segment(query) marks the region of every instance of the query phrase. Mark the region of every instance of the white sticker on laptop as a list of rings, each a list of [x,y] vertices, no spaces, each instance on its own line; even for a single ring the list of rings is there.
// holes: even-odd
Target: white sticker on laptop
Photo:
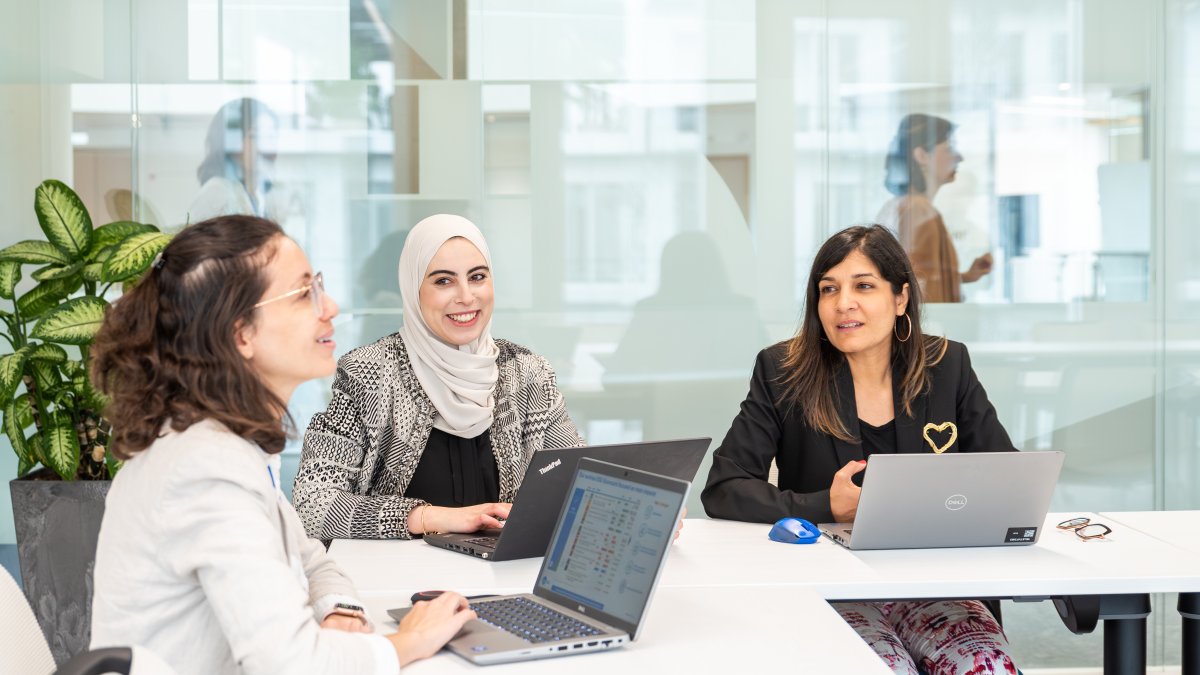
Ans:
[[[1004,543],[1028,543],[1036,540],[1037,532],[1038,527],[1015,527],[1008,528]]]

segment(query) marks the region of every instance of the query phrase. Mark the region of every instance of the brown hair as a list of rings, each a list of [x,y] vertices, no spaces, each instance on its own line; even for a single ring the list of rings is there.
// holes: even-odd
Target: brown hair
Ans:
[[[828,271],[842,262],[853,251],[860,251],[878,268],[883,279],[889,283],[894,294],[899,294],[907,282],[910,296],[904,313],[911,324],[911,334],[902,342],[893,330],[892,360],[899,363],[903,376],[899,388],[904,412],[911,415],[911,401],[929,387],[927,369],[939,361],[947,348],[945,338],[925,338],[920,325],[920,290],[908,258],[894,234],[880,225],[848,227],[829,238],[817,252],[808,280],[804,316],[797,334],[786,343],[786,354],[782,364],[783,374],[778,381],[782,386],[781,401],[801,408],[810,427],[848,442],[857,442],[842,421],[838,412],[837,371],[845,362],[845,355],[827,339],[818,312],[819,282]]]
[[[902,119],[890,145],[885,161],[885,174],[884,185],[889,192],[897,196],[913,193],[923,193],[926,189],[925,179],[920,167],[914,156],[915,149],[919,147],[932,152],[935,146],[948,140],[956,128],[954,124],[947,119],[925,114],[915,113],[906,116]]]
[[[286,406],[256,375],[236,348],[234,337],[239,327],[254,324],[255,308],[270,282],[262,270],[275,253],[277,237],[285,236],[277,223],[252,216],[222,216],[191,225],[176,235],[144,277],[109,308],[92,348],[91,378],[96,387],[111,399],[104,413],[113,426],[113,454],[124,460],[154,443],[167,420],[177,432],[205,419],[212,419],[271,453],[282,451],[291,422]]]

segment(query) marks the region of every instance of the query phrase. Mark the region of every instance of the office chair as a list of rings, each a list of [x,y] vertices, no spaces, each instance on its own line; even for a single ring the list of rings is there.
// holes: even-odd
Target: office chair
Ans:
[[[143,647],[117,647],[86,651],[75,656],[58,669],[41,629],[23,591],[8,571],[0,566],[0,672],[27,675],[102,675],[108,673],[117,673],[121,675],[175,675],[175,671],[159,657]]]
[[[101,675],[112,673],[120,675],[175,675],[175,671],[159,657],[143,647],[114,647],[91,650],[78,654],[56,671],[54,675]]]
[[[110,217],[117,221],[134,220],[158,226],[162,226],[162,221],[155,208],[139,195],[135,196],[130,189],[123,188],[108,189],[104,196],[105,204]]]
[[[26,673],[30,675],[49,675],[55,671],[55,663],[43,633],[23,591],[7,570],[0,566],[0,671],[8,673]]]

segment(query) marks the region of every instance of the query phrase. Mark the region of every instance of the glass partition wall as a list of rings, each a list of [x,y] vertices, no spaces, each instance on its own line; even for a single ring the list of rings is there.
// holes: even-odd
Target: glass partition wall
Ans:
[[[35,234],[31,190],[45,177],[61,178],[78,190],[98,222],[132,217],[172,229],[223,211],[255,212],[275,219],[304,247],[340,305],[339,350],[348,350],[396,330],[402,320],[395,268],[406,231],[427,214],[452,211],[478,222],[492,243],[497,293],[494,335],[526,344],[552,361],[572,415],[589,443],[706,435],[718,444],[743,397],[756,352],[796,330],[809,263],[824,238],[847,225],[878,222],[903,231],[903,215],[919,207],[939,218],[956,261],[941,271],[963,282],[924,310],[930,331],[964,342],[1002,420],[1019,448],[1068,452],[1053,508],[1064,511],[1200,508],[1200,386],[1200,227],[1200,6],[1186,0],[1028,0],[812,1],[456,0],[179,0],[172,2],[55,0],[0,8],[0,187],[4,245]],[[1005,606],[1005,623],[1025,667],[1099,665],[1099,635],[1069,637],[1048,603]],[[1151,654],[1156,663],[1178,659],[1178,621],[1171,598],[1157,598]],[[927,175],[900,185],[895,157],[923,123]],[[299,390],[292,410],[300,426],[329,399],[329,381]],[[11,518],[3,517],[0,543],[12,542]],[[5,450],[0,461],[13,476],[16,460]],[[702,514],[696,489],[689,511]]]

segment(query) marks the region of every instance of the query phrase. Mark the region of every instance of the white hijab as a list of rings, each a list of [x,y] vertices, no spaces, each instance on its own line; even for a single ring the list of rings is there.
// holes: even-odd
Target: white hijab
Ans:
[[[491,267],[490,252],[482,234],[474,224],[461,216],[438,214],[420,221],[407,236],[399,261],[399,282],[403,302],[404,324],[400,330],[416,377],[437,410],[433,426],[456,436],[472,439],[489,428],[493,420],[494,391],[498,376],[497,358],[498,349],[490,333],[490,316],[478,338],[470,343],[457,347],[444,342],[432,331],[422,315],[419,302],[419,291],[432,259],[443,244],[454,237],[462,237],[474,245],[483,256],[486,264]]]

